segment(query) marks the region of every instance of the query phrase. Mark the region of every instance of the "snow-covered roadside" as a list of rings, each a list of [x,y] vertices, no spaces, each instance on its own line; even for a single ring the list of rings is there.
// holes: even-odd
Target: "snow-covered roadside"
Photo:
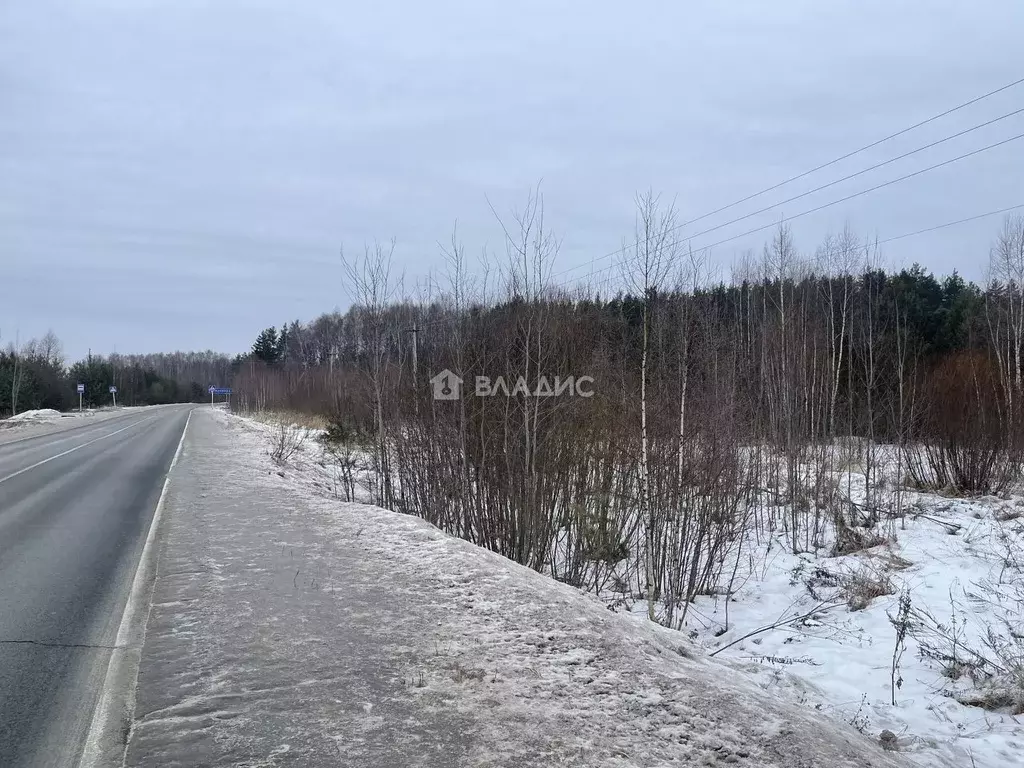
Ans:
[[[907,765],[904,756],[881,751],[876,734],[864,735],[826,713],[781,700],[761,690],[756,679],[725,663],[707,659],[682,635],[636,617],[612,613],[596,599],[444,533],[421,520],[365,505],[339,502],[329,498],[331,490],[314,469],[313,446],[301,446],[282,468],[270,460],[274,428],[219,412],[214,414],[233,433],[234,463],[263,468],[268,481],[287,488],[301,503],[316,510],[328,536],[358,544],[387,572],[401,575],[393,585],[395,600],[421,613],[431,632],[407,640],[414,651],[406,673],[410,697],[443,697],[477,724],[472,765],[574,765],[599,766],[724,765],[806,767]],[[929,766],[960,765],[936,752]],[[343,583],[333,586],[343,595]]]

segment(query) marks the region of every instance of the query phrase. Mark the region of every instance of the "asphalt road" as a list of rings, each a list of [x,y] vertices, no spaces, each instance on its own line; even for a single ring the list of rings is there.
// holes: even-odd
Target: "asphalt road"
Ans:
[[[191,405],[136,410],[89,424],[74,423],[56,433],[0,442],[0,767],[13,768],[21,766],[65,768],[77,765],[102,687],[124,609],[164,480],[182,434]]]

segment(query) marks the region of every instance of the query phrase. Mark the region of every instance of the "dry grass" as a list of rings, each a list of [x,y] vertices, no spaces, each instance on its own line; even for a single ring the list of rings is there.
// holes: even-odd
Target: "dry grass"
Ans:
[[[836,538],[829,556],[835,557],[853,554],[889,543],[885,537],[872,528],[860,529],[841,523],[836,525]]]
[[[973,706],[995,712],[1006,712],[1015,717],[1024,714],[1024,689],[1018,688],[1008,685],[1001,686],[989,683],[984,685],[980,689],[957,693],[955,699],[960,703],[966,706]]]
[[[999,509],[995,514],[995,519],[1000,522],[1010,522],[1024,517],[1024,509],[1017,507]]]
[[[848,607],[852,612],[866,609],[875,598],[894,594],[896,591],[886,570],[865,565],[843,579],[840,585],[840,591]]]
[[[296,411],[278,410],[267,410],[245,414],[256,421],[265,424],[276,426],[282,423],[289,424],[315,430],[325,430],[328,425],[328,421],[324,416]]]
[[[896,572],[905,570],[913,565],[912,562],[898,555],[887,547],[862,553],[861,556],[870,562],[870,567],[881,571]]]

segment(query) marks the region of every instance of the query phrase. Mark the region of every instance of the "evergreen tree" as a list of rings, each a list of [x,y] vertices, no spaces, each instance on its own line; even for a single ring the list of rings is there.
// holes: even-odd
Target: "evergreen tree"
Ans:
[[[252,347],[252,354],[254,358],[263,362],[269,365],[275,364],[280,358],[281,350],[281,346],[278,333],[275,327],[272,326],[261,331]]]
[[[290,336],[287,323],[282,325],[278,340],[275,361],[282,363],[287,362],[288,356],[288,351]]]

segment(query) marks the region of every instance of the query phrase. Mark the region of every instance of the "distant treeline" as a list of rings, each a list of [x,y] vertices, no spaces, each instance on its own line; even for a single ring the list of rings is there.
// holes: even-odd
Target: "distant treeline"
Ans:
[[[213,352],[182,352],[142,355],[90,355],[85,359],[67,366],[58,337],[50,331],[41,339],[33,339],[16,347],[13,343],[0,350],[0,418],[30,410],[49,408],[62,411],[78,407],[77,383],[85,386],[83,405],[89,408],[113,404],[108,388],[117,386],[117,404],[128,406],[164,404],[179,402],[201,402],[210,397],[207,393],[209,385],[230,380],[232,365],[229,356]]]
[[[632,401],[640,394],[636,373],[643,364],[651,396],[676,410],[684,381],[694,399],[728,370],[732,415],[758,436],[783,432],[796,439],[855,434],[890,439],[907,427],[898,413],[926,383],[969,360],[970,368],[1000,384],[990,403],[1010,407],[1021,378],[1024,319],[1020,282],[1024,274],[1024,254],[1018,255],[1020,275],[1014,273],[1013,258],[993,259],[993,281],[983,286],[953,274],[937,277],[919,265],[892,272],[880,267],[870,244],[859,241],[848,231],[827,240],[810,258],[798,255],[788,229],[782,229],[758,259],[751,258],[734,270],[729,282],[709,280],[701,264],[687,254],[658,253],[646,267],[626,264],[625,288],[610,296],[591,286],[570,290],[544,281],[543,274],[517,275],[512,264],[502,293],[483,297],[468,278],[431,302],[398,301],[392,293],[372,312],[364,305],[260,331],[249,356],[236,358],[234,386],[241,406],[343,414],[370,432],[373,428],[376,395],[366,381],[379,373],[386,412],[413,398],[413,333],[419,372],[417,398],[428,396],[427,378],[447,368],[466,376],[585,374],[601,379],[605,394]],[[1012,254],[1024,225],[1015,219],[1001,237],[1002,251]],[[529,350],[515,337],[524,324],[536,335]]]

